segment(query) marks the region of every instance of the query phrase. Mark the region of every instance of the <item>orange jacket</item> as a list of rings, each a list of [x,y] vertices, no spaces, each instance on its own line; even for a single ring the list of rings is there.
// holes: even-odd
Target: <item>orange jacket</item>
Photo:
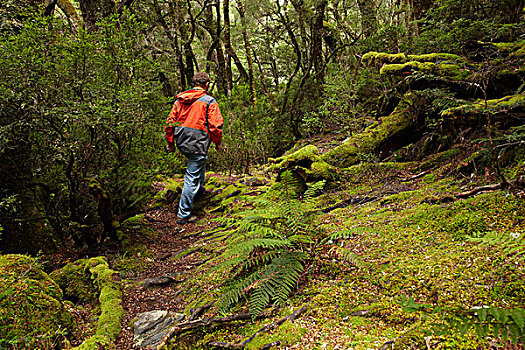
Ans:
[[[167,142],[170,146],[175,142],[180,151],[186,155],[191,155],[206,154],[211,141],[218,146],[221,146],[222,134],[223,118],[217,102],[212,96],[208,95],[204,89],[200,87],[195,87],[192,89],[181,93],[176,96],[176,100],[170,113],[167,119],[165,129]]]

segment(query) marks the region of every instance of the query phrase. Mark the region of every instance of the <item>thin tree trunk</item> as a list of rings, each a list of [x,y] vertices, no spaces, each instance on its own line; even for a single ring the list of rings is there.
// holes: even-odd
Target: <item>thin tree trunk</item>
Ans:
[[[377,15],[376,4],[375,0],[358,0],[358,4],[361,15],[361,21],[362,31],[365,38],[372,36],[376,31],[378,27]]]
[[[224,27],[224,44],[226,53],[225,64],[225,74],[227,90],[227,96],[230,96],[233,88],[233,79],[231,59],[232,58],[231,51],[232,53],[231,38],[231,27],[229,13],[229,0],[223,0],[223,5]]]
[[[81,12],[84,20],[84,24],[88,31],[90,31],[97,28],[97,22],[110,15],[115,12],[115,3],[111,0],[80,0],[79,3]]]
[[[312,28],[312,49],[310,59],[313,63],[314,71],[316,75],[316,79],[318,83],[322,83],[324,79],[324,71],[322,68],[324,64],[324,60],[322,47],[323,37],[323,32],[324,16],[327,3],[327,0],[320,0],[316,7],[315,18]]]
[[[250,43],[247,32],[247,27],[244,8],[243,0],[238,0],[237,4],[237,8],[241,18],[242,32],[243,37],[245,46],[246,55],[248,66],[249,84],[252,98],[252,102],[255,107],[257,99],[256,95],[254,78],[253,69],[253,62],[251,52],[251,48]]]

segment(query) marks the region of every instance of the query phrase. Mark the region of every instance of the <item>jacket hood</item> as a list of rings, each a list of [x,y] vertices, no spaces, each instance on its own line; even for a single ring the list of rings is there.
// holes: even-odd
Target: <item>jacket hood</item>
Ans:
[[[206,95],[206,91],[203,89],[199,87],[195,87],[195,88],[185,91],[176,95],[176,97],[181,103],[186,104],[191,104],[198,99],[205,95]]]

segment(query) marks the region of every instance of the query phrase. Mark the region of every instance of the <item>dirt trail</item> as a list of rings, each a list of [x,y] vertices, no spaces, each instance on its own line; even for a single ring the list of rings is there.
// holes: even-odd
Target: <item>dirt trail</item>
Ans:
[[[174,260],[177,253],[188,249],[198,238],[198,233],[210,228],[211,224],[206,220],[202,220],[194,224],[180,225],[176,224],[175,209],[171,208],[159,208],[147,212],[144,219],[148,222],[151,233],[141,244],[147,247],[149,255],[144,258],[145,267],[132,277],[125,276],[126,284],[123,294],[123,305],[125,313],[121,322],[122,331],[116,340],[117,349],[133,349],[133,328],[130,321],[142,312],[156,310],[166,310],[173,313],[181,313],[184,308],[184,301],[180,294],[180,283],[200,262],[193,254]],[[168,276],[167,280],[171,282],[148,286],[148,282],[140,284],[150,278]]]

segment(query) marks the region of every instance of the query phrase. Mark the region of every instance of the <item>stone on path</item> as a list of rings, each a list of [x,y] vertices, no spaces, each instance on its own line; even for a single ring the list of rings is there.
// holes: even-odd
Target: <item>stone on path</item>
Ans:
[[[181,321],[186,316],[183,314],[172,314],[167,311],[159,310],[155,310],[142,313],[137,316],[137,320],[134,323],[134,343],[135,347],[147,348],[145,347],[155,348],[161,341],[164,336],[175,323]]]

